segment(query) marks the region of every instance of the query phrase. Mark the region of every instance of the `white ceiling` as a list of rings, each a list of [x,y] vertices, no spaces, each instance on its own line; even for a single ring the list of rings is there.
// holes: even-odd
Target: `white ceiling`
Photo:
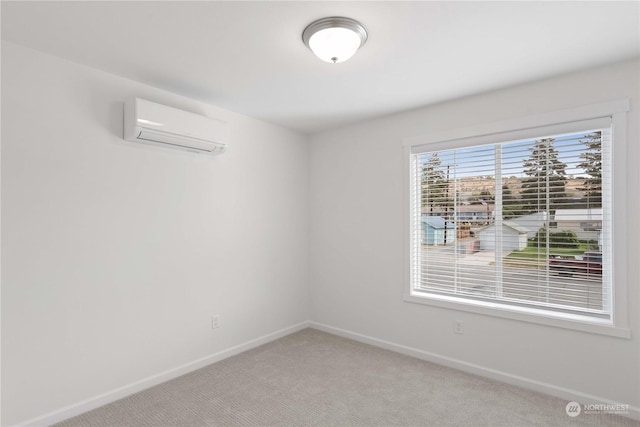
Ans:
[[[440,1],[410,2],[306,2],[2,2],[2,38],[23,45],[222,107],[227,109],[305,132],[313,132],[361,120],[585,68],[640,56],[640,2],[462,2]],[[341,64],[322,63],[302,44],[301,33],[312,20],[327,16],[345,16],[360,20],[370,32],[368,42],[351,60]]]

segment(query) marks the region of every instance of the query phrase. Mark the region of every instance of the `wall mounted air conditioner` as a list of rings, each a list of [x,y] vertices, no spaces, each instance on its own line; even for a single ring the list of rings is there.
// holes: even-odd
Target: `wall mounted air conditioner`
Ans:
[[[212,155],[224,153],[227,147],[228,128],[225,122],[159,104],[138,98],[132,98],[125,101],[124,114],[124,139],[133,142],[138,142]]]

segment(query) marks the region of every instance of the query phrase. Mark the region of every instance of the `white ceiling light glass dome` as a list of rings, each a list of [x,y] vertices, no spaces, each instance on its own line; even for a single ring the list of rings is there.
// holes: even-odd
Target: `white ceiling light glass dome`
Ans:
[[[362,45],[366,42],[368,35],[366,30],[363,25],[354,19],[343,17],[327,17],[315,21],[308,25],[303,32],[302,37],[304,44],[310,48],[321,60],[331,63],[338,63],[343,62],[351,58]]]

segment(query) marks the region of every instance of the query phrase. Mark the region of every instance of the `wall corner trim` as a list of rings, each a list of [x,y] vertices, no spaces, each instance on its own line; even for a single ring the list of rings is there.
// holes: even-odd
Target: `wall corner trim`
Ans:
[[[246,342],[198,359],[118,388],[64,407],[31,419],[13,425],[13,427],[42,426],[47,426],[57,423],[141,391],[217,362],[241,353],[304,329],[310,326],[309,321],[304,321]]]

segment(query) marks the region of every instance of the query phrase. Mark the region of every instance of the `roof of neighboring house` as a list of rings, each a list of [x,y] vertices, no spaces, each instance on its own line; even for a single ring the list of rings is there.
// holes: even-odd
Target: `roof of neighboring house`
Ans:
[[[421,221],[431,227],[437,229],[445,229],[445,221],[443,217],[437,216],[422,215]],[[447,226],[451,228],[451,229],[455,228],[455,224],[451,222],[447,222]]]
[[[514,222],[506,220],[502,222],[503,226],[506,226],[515,230],[519,232],[519,234],[527,234],[530,230],[527,228]]]
[[[547,216],[547,212],[539,212],[531,214],[517,217],[510,218],[509,221],[524,228],[528,230],[529,237],[534,237],[538,230],[546,225]]]
[[[516,231],[520,234],[525,234],[529,233],[530,230],[527,228],[519,225],[511,221],[507,220],[506,220],[502,222],[503,227],[507,227],[512,229]],[[495,224],[492,225],[480,231],[480,233],[483,233],[488,232],[489,229],[495,228]]]
[[[536,230],[544,226],[547,218],[546,212],[539,212],[535,213],[511,218],[509,221],[526,228],[536,228]]]
[[[555,221],[603,221],[603,208],[590,208],[588,209],[560,209],[556,210],[554,217]]]

